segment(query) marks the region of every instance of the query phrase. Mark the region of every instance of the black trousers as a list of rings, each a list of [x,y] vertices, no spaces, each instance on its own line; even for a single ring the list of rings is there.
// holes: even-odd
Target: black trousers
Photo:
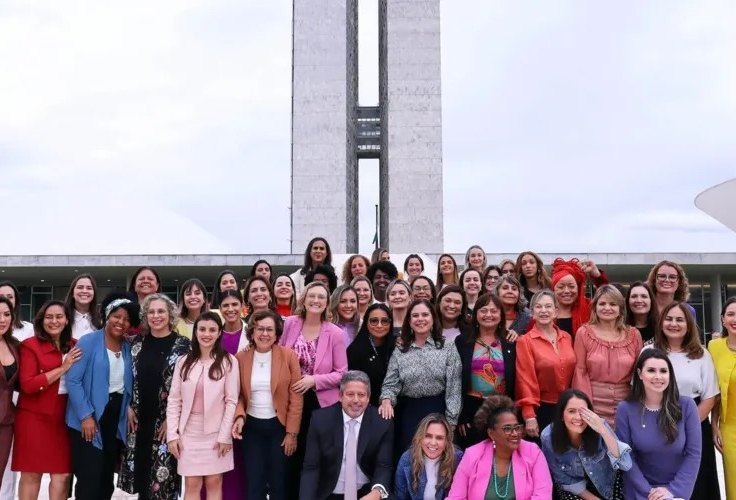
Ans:
[[[75,500],[97,500],[110,499],[114,492],[114,476],[115,466],[120,456],[123,444],[116,436],[122,403],[122,394],[114,393],[109,395],[109,399],[98,425],[98,431],[101,435],[103,446],[102,450],[95,447],[92,443],[85,440],[80,432],[75,429],[69,429],[74,474],[77,478],[75,492]]]
[[[247,416],[243,433],[243,444],[242,448],[248,480],[248,500],[266,500],[269,489],[271,494],[267,497],[271,500],[286,500],[287,458],[281,445],[285,436],[285,429],[276,417],[269,419],[259,419],[251,416]]]

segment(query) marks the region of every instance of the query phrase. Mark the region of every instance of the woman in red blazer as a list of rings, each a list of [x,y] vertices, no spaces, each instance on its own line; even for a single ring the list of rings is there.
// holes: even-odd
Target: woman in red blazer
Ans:
[[[42,306],[34,320],[35,335],[21,343],[19,352],[20,362],[19,374],[20,392],[15,419],[15,425],[12,470],[21,472],[19,498],[38,498],[42,475],[50,473],[49,500],[63,500],[67,499],[72,469],[69,436],[65,421],[67,397],[64,375],[81,356],[81,351],[75,347],[64,303],[60,301],[49,301]]]
[[[293,488],[289,498],[298,498],[300,471],[303,462],[308,428],[312,412],[316,409],[334,405],[339,399],[339,386],[342,375],[347,371],[347,361],[346,346],[342,330],[331,322],[331,315],[328,309],[329,291],[323,282],[314,281],[306,286],[298,300],[296,315],[285,319],[283,334],[278,343],[295,351],[299,362],[302,377],[292,385],[292,389],[303,396],[303,407],[296,451],[290,459],[290,472],[289,483]]]

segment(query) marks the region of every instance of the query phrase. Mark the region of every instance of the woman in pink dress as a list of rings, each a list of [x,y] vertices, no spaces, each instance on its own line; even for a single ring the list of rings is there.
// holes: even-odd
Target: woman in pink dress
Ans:
[[[239,393],[239,373],[237,359],[225,351],[221,343],[222,323],[216,312],[205,312],[196,320],[193,331],[192,350],[177,361],[168,398],[166,416],[167,442],[169,450],[178,461],[178,473],[185,478],[185,500],[195,500],[199,498],[202,485],[206,487],[208,500],[221,500],[223,496],[222,474],[234,468],[231,430]]]
[[[575,336],[574,347],[577,361],[572,386],[586,393],[592,400],[594,412],[605,419],[612,428],[615,424],[615,409],[618,403],[626,399],[630,393],[630,383],[634,367],[642,347],[641,335],[637,329],[625,324],[625,299],[615,286],[605,285],[598,289],[591,304],[590,320],[579,328]]]

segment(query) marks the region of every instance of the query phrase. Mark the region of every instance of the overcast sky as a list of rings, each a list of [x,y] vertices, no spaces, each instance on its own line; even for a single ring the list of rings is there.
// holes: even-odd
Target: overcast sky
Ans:
[[[112,3],[87,0],[64,2],[5,0],[0,5],[0,197],[5,218],[0,254],[177,253],[289,253],[291,41],[291,1],[193,0]],[[477,242],[490,252],[517,252],[529,248],[544,252],[736,251],[736,235],[694,207],[696,194],[736,174],[736,2],[552,2],[442,1],[442,41],[445,249],[458,253]],[[361,102],[368,105],[377,102],[376,0],[361,0]],[[363,164],[361,200],[361,251],[370,252],[377,195],[376,162]]]

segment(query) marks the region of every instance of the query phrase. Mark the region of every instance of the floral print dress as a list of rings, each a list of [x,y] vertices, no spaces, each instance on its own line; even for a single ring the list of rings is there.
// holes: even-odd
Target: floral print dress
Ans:
[[[128,432],[127,445],[120,472],[118,486],[128,493],[139,493],[139,499],[164,500],[178,499],[181,479],[177,474],[177,460],[169,453],[166,441],[160,441],[154,437],[166,422],[166,407],[175,365],[178,358],[191,350],[190,339],[172,332],[173,337],[158,339],[146,335],[133,338],[131,351],[133,360],[133,393],[130,407],[138,418],[138,429],[134,432]],[[157,356],[163,357],[157,366],[163,366],[161,372],[151,373],[150,362]],[[149,391],[156,391],[153,395],[154,404],[141,406]],[[148,449],[150,455],[145,454]]]

